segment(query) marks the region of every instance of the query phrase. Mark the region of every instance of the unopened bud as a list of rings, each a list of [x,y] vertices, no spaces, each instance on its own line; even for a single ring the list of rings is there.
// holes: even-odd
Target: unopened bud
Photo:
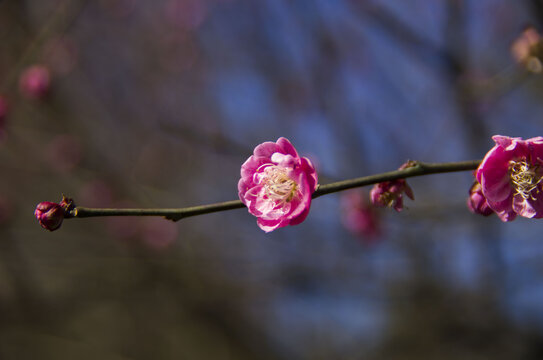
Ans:
[[[65,211],[63,207],[59,204],[51,202],[40,202],[36,207],[34,214],[43,228],[50,231],[54,231],[60,227],[63,221],[65,215]]]

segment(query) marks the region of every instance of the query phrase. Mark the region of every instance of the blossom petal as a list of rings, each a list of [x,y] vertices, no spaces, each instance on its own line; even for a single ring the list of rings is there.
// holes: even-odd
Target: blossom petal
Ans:
[[[238,194],[240,198],[242,198],[246,195],[245,194],[249,189],[249,187],[243,177],[238,181]]]
[[[258,186],[254,186],[247,191],[244,196],[240,198],[242,201],[247,207],[249,212],[255,216],[259,216],[263,214],[256,208],[256,201],[260,196],[261,198],[262,189],[262,185],[256,185]]]
[[[517,143],[515,140],[523,140],[520,138],[514,138],[506,136],[499,135],[495,135],[491,138],[495,141],[496,145],[497,145],[507,150],[511,150],[515,147]]]
[[[508,176],[509,161],[513,159],[512,153],[507,152],[500,146],[496,145],[487,153],[478,168],[476,174],[478,182],[482,184],[482,177],[484,173],[488,178],[493,179],[497,179]]]
[[[263,165],[267,163],[271,163],[270,159],[264,158],[266,157],[260,157],[252,156],[242,165],[241,170],[241,177],[247,179],[248,179],[252,178],[254,174],[257,170],[259,168]]]
[[[310,208],[308,207],[307,207],[303,209],[303,210],[298,216],[290,220],[289,226],[290,225],[297,225],[304,221],[308,215],[309,213]]]
[[[532,218],[536,216],[537,215],[537,211],[533,206],[533,205],[529,200],[517,195],[518,196],[514,196],[513,201],[512,208],[514,212],[521,216],[528,218]]]
[[[512,194],[512,190],[509,177],[498,177],[494,178],[490,176],[483,176],[481,182],[482,190],[484,195],[488,201],[493,203],[500,202],[507,198]]]
[[[287,154],[286,155],[281,153],[274,153],[271,157],[271,162],[283,167],[287,167],[292,168],[296,165],[296,158],[291,155]]]
[[[519,215],[528,218],[543,218],[543,198],[540,197],[535,199],[525,199],[518,195],[513,198],[513,210]]]
[[[540,166],[543,162],[543,137],[535,137],[526,142],[530,143],[528,144],[531,154],[531,160],[533,164],[540,164]]]
[[[497,216],[504,222],[509,222],[514,220],[517,216],[517,214],[512,210],[510,211],[496,212]]]
[[[273,154],[281,151],[281,149],[276,143],[270,142],[265,142],[255,147],[255,148],[253,153],[255,157],[261,157],[265,158],[270,159]]]
[[[273,220],[265,220],[261,218],[257,218],[257,224],[261,229],[267,233],[272,231],[280,227],[281,223],[281,219]]]
[[[301,157],[301,165],[302,171],[309,175],[307,177],[309,187],[313,192],[317,189],[318,179],[317,173],[313,165],[309,159],[305,157]]]
[[[299,156],[296,150],[289,140],[283,137],[281,137],[277,140],[276,144],[280,149],[283,154],[286,154],[291,155],[296,158],[300,157]]]

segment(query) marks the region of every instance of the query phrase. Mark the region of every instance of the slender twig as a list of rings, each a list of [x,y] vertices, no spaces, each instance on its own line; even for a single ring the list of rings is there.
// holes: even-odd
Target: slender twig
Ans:
[[[175,208],[165,209],[161,208],[155,209],[106,209],[79,207],[75,207],[68,215],[67,217],[75,217],[82,218],[87,217],[110,216],[160,216],[173,221],[177,221],[183,218],[210,213],[235,209],[244,207],[245,205],[239,200],[218,203],[184,208]]]
[[[327,194],[349,189],[398,179],[439,173],[456,172],[460,171],[475,170],[478,166],[481,160],[473,160],[471,161],[445,163],[432,163],[414,162],[414,166],[402,170],[398,170],[359,178],[331,183],[332,184],[321,185],[313,195],[314,198]]]
[[[413,166],[408,168],[364,177],[341,181],[319,186],[317,190],[313,193],[312,198],[316,198],[323,195],[363,186],[399,179],[432,174],[474,170],[478,167],[480,160],[444,163],[433,163],[413,162]],[[224,202],[206,205],[183,208],[159,209],[102,209],[96,208],[76,207],[68,212],[66,218],[78,218],[108,216],[161,216],[174,222],[187,217],[228,210],[236,209],[246,207],[240,200],[238,200]]]

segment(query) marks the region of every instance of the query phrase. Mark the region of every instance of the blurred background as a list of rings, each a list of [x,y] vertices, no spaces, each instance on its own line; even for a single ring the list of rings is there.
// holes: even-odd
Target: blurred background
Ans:
[[[407,209],[400,213],[390,209],[372,209],[365,204],[369,188],[317,198],[305,223],[264,234],[245,209],[198,216],[175,223],[158,218],[99,218],[67,220],[57,232],[42,230],[32,213],[40,201],[59,202],[63,193],[83,207],[182,207],[236,199],[240,167],[257,144],[284,136],[316,164],[322,183],[394,170],[408,159],[435,162],[480,159],[493,145],[492,134],[527,137],[543,136],[543,86],[537,28],[543,25],[543,1],[319,0],[0,0],[0,359],[541,359],[543,355],[543,245],[540,222],[520,218],[510,223],[469,213],[465,201],[474,177],[468,172],[409,179],[417,201],[406,200]]]

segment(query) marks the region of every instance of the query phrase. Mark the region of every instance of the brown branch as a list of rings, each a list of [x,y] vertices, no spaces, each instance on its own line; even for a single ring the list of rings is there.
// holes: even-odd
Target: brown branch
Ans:
[[[445,163],[432,163],[414,162],[414,166],[404,169],[352,179],[346,180],[318,186],[317,190],[313,193],[312,198],[316,198],[328,194],[354,188],[399,179],[441,173],[475,170],[478,166],[481,160],[473,160],[471,161]],[[76,207],[68,212],[66,218],[80,218],[106,216],[160,216],[173,221],[177,221],[187,217],[241,208],[246,206],[239,200],[234,200],[225,202],[184,208],[158,209],[102,209],[96,208]]]

